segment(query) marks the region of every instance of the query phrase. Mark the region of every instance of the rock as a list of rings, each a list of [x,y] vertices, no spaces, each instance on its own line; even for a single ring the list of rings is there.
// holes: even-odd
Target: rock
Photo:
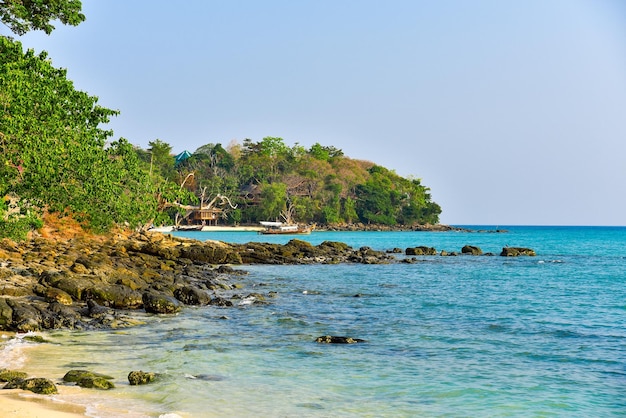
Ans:
[[[22,380],[26,379],[28,375],[25,372],[3,369],[1,370],[0,371],[0,382],[11,382],[17,380]]]
[[[11,329],[12,323],[13,311],[7,302],[7,299],[3,298],[0,298],[0,330],[7,330]]]
[[[213,306],[226,307],[232,307],[233,303],[231,301],[221,297],[216,297],[211,300],[209,304]]]
[[[143,302],[141,293],[126,286],[125,285],[116,285],[92,287],[87,291],[89,295],[101,305],[111,307],[118,309],[135,309],[142,306]]]
[[[71,306],[73,303],[72,297],[69,294],[62,290],[57,288],[52,287],[48,287],[45,291],[45,297],[48,302],[57,302],[63,305]]]
[[[42,378],[31,378],[29,379],[19,379],[11,381],[4,386],[4,389],[18,389],[27,390],[39,394],[57,394],[58,391],[54,383],[48,379]]]
[[[239,254],[231,248],[224,245],[211,245],[207,243],[195,243],[182,249],[181,248],[180,258],[187,258],[193,261],[214,264],[241,264],[242,260]]]
[[[405,253],[407,255],[436,255],[437,253],[436,249],[432,247],[420,246],[416,247],[412,247],[406,248]]]
[[[142,297],[145,311],[149,313],[164,314],[171,314],[179,312],[181,309],[181,305],[179,301],[173,297],[162,293],[145,292]]]
[[[50,342],[43,337],[39,335],[26,335],[23,337],[23,341],[24,340],[40,344],[43,343],[48,343]]]
[[[78,386],[86,388],[92,388],[106,390],[114,388],[115,386],[111,381],[113,377],[85,370],[71,370],[63,376],[63,381],[76,383]]]
[[[510,257],[523,256],[536,256],[536,255],[535,251],[529,248],[519,247],[503,247],[502,252],[501,251],[500,256]]]
[[[365,342],[365,340],[361,339],[348,337],[338,336],[319,336],[315,341],[319,343],[340,344],[351,344]]]
[[[187,305],[205,305],[210,304],[211,298],[207,291],[198,288],[194,286],[184,286],[174,291],[174,295],[176,299],[183,303]]]
[[[13,313],[11,329],[15,330],[19,332],[38,331],[43,327],[41,326],[42,318],[40,311],[30,304],[18,302],[17,300],[9,299],[8,298],[7,303],[12,309]]]
[[[389,256],[384,252],[374,250],[366,246],[362,246],[358,251],[354,251],[348,255],[346,259],[347,261],[365,264],[378,264],[387,263],[389,259],[393,259],[393,256]]]
[[[92,299],[87,300],[88,314],[89,318],[101,318],[107,315],[111,315],[113,311],[110,309],[99,304]]]
[[[81,319],[81,315],[76,311],[69,306],[63,305],[57,302],[53,302],[48,305],[47,309],[49,313],[55,314],[60,328],[74,329]]]
[[[66,382],[75,383],[84,378],[91,377],[98,377],[107,380],[112,380],[113,377],[106,375],[86,370],[79,370],[76,369],[68,371],[64,376],[62,381]]]
[[[482,250],[478,247],[477,246],[465,245],[464,247],[463,245],[461,252],[462,254],[481,255],[483,254]]]
[[[115,385],[110,381],[104,378],[96,376],[85,376],[76,382],[78,386],[85,388],[92,388],[102,390],[107,390],[115,388]]]
[[[151,372],[135,371],[131,371],[128,376],[128,378],[130,385],[138,385],[147,384],[153,382],[156,378],[156,374]]]

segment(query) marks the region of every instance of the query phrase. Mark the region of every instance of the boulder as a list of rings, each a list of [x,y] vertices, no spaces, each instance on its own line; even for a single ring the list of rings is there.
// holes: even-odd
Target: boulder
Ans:
[[[85,376],[76,382],[78,386],[85,388],[90,388],[102,390],[107,390],[115,388],[115,385],[110,381],[104,378],[96,376]]]
[[[164,314],[171,314],[179,312],[181,309],[181,304],[177,299],[171,296],[161,293],[145,292],[142,298],[145,311],[149,313]]]
[[[470,245],[466,245],[462,247],[461,253],[463,254],[478,255],[482,255],[483,253],[481,249],[479,247]]]
[[[523,256],[536,256],[536,255],[535,251],[529,248],[519,247],[503,247],[502,252],[501,251],[500,256],[510,257]]]
[[[181,302],[187,305],[207,305],[211,300],[211,298],[207,291],[197,288],[197,287],[188,285],[175,290],[174,293],[175,298]]]
[[[180,258],[186,258],[196,262],[215,264],[241,264],[242,260],[238,253],[232,249],[224,245],[205,243],[195,243],[182,249],[180,253]]]
[[[12,309],[13,316],[12,317],[12,324],[11,329],[20,332],[37,331],[41,330],[42,317],[40,311],[33,306],[27,303],[21,303],[12,299],[8,299],[7,303]]]
[[[11,381],[4,386],[4,389],[20,389],[30,391],[39,394],[57,394],[58,392],[57,388],[53,382],[48,379],[42,378],[32,378],[28,379],[19,379]]]
[[[63,380],[65,382],[75,382],[78,386],[86,388],[92,388],[106,390],[114,388],[115,386],[111,381],[113,377],[85,370],[70,370],[64,375]]]
[[[49,287],[45,289],[45,297],[48,302],[57,302],[63,305],[71,306],[73,303],[72,297],[66,292],[60,289],[53,287]]]
[[[113,311],[110,309],[97,303],[97,302],[92,299],[87,300],[88,316],[91,318],[102,318],[108,315],[112,315]]]
[[[422,246],[418,246],[416,247],[412,247],[406,248],[405,253],[407,255],[436,255],[437,253],[436,249],[433,247]]]
[[[0,382],[11,382],[17,380],[22,380],[26,379],[28,375],[25,372],[9,370],[5,369],[1,369],[0,372]]]
[[[76,383],[80,380],[89,377],[98,377],[107,380],[112,380],[113,377],[106,375],[86,370],[81,370],[76,369],[68,371],[64,376],[63,379],[64,382]]]
[[[50,313],[55,315],[57,319],[59,327],[63,328],[72,329],[76,328],[77,324],[81,323],[81,315],[75,310],[68,306],[61,304],[57,302],[52,302],[47,307],[47,311]]]
[[[88,289],[87,294],[101,305],[119,309],[135,309],[141,307],[143,303],[141,293],[126,286],[117,283],[116,285],[98,286]]]
[[[131,371],[128,376],[128,378],[130,385],[138,385],[147,384],[153,382],[156,378],[156,374],[151,372],[135,371]]]

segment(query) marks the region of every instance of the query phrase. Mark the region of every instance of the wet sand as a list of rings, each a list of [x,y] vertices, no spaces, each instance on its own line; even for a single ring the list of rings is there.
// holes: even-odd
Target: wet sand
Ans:
[[[82,417],[86,416],[84,408],[79,406],[56,401],[48,395],[37,395],[30,392],[17,389],[10,389],[6,390],[0,390],[0,417],[33,418],[69,418]]]

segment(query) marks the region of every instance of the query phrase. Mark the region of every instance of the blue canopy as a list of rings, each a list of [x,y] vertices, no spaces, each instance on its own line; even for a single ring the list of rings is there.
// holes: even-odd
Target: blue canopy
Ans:
[[[187,159],[191,157],[193,155],[188,151],[186,150],[180,153],[181,154],[176,155],[175,160],[175,165],[177,165],[183,162]]]

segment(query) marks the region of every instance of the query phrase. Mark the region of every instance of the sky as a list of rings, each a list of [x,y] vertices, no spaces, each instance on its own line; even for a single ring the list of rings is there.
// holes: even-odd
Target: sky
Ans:
[[[25,47],[48,51],[54,66],[66,68],[76,88],[99,98],[99,104],[122,112],[106,127],[144,149],[156,138],[171,144],[174,152],[194,151],[204,144],[282,137],[287,145],[299,144],[308,147],[316,143],[339,148],[350,158],[372,161],[405,176],[420,178],[442,209],[441,223],[456,225],[626,225],[626,2],[619,0],[430,0],[234,0],[230,1],[192,0],[181,2],[158,0],[83,0],[86,21],[77,27],[59,25],[50,36],[35,31],[18,38]],[[0,25],[0,34],[10,34],[7,28]]]

